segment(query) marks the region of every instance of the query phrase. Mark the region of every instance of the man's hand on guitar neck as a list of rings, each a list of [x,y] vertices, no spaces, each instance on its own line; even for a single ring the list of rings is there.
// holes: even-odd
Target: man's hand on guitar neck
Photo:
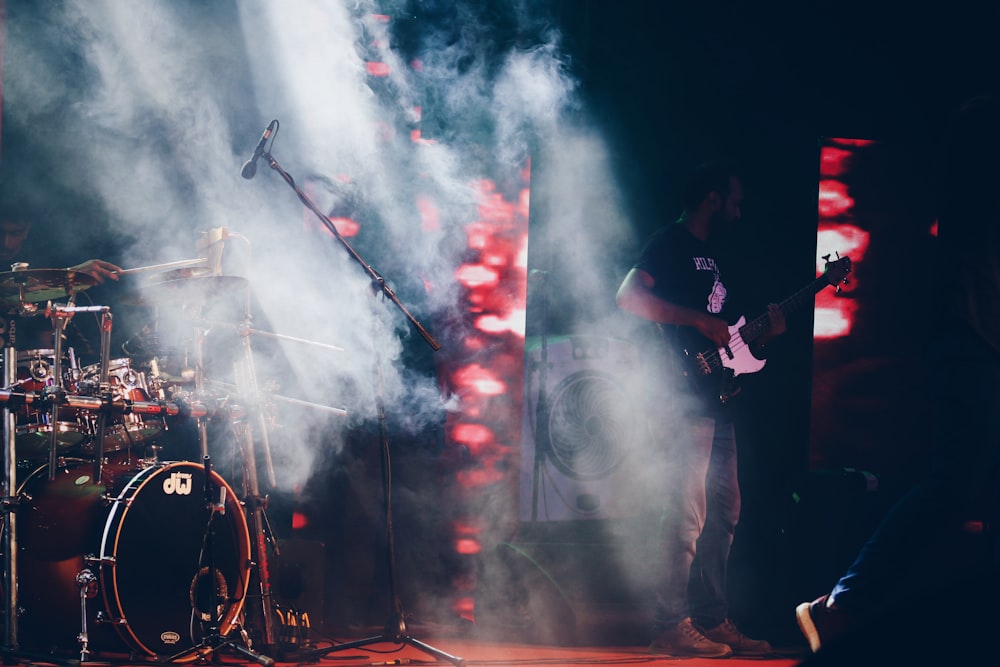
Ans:
[[[759,354],[762,350],[767,342],[786,332],[787,326],[785,315],[783,309],[777,304],[771,302],[768,306],[767,311],[769,326],[768,330],[761,335],[754,343],[753,350],[755,354]]]

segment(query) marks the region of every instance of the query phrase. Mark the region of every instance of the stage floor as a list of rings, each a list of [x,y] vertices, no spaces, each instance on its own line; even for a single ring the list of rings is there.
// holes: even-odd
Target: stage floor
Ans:
[[[362,638],[316,639],[309,648],[299,652],[275,651],[275,667],[297,667],[301,665],[318,665],[322,667],[393,665],[454,665],[500,667],[613,665],[682,663],[693,666],[719,664],[719,660],[701,658],[681,659],[650,655],[645,646],[559,646],[519,643],[516,638],[502,641],[453,636],[452,629],[426,634],[418,630],[409,635],[414,641],[400,643],[395,641],[365,643],[363,647],[327,650],[327,648],[347,645],[362,639],[383,637],[377,632]],[[134,661],[107,655],[94,656],[94,660],[81,663],[77,660],[50,661],[14,654],[4,664],[22,664],[40,667],[69,664],[75,667],[126,667],[168,663]],[[792,667],[801,663],[809,654],[805,646],[775,649],[775,655],[762,658],[728,657],[723,663],[732,667],[751,664],[755,667]],[[189,656],[184,664],[244,665],[253,666],[261,663],[230,648],[223,648],[192,661]]]

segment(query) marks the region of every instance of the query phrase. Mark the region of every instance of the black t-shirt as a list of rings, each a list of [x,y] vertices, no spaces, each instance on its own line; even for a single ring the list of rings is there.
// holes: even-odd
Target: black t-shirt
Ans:
[[[723,281],[716,253],[711,244],[695,237],[681,223],[674,223],[663,228],[653,235],[644,248],[636,267],[650,274],[654,279],[653,291],[658,296],[672,303],[689,308],[706,312],[730,322],[728,304],[728,291]]]
[[[708,313],[724,320],[732,326],[741,315],[735,309],[718,260],[718,253],[713,245],[692,235],[683,224],[673,223],[658,230],[646,244],[635,267],[648,273],[654,279],[653,292],[659,297],[677,305]],[[686,388],[700,398],[698,411],[720,419],[729,417],[729,409],[718,399],[724,380],[717,373],[707,377],[701,376],[693,359],[695,355],[714,350],[713,344],[692,327],[660,324],[658,336],[663,346],[656,346],[667,358],[660,371],[671,375],[688,377]]]

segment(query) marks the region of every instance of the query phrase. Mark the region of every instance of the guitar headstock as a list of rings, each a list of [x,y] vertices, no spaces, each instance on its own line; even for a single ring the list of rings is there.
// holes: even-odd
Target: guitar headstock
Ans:
[[[839,291],[840,285],[848,283],[847,277],[851,270],[851,261],[849,257],[840,257],[838,253],[837,259],[830,261],[830,255],[822,256],[826,262],[824,272],[824,278]]]

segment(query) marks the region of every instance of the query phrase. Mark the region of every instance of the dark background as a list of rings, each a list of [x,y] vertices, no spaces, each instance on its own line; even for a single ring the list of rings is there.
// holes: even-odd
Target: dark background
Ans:
[[[739,277],[732,281],[762,305],[790,294],[814,278],[819,144],[824,137],[865,138],[885,142],[880,158],[867,166],[867,202],[897,198],[907,189],[932,187],[939,138],[950,113],[971,96],[997,92],[1000,47],[990,33],[1000,18],[1000,9],[985,3],[960,2],[925,7],[879,2],[812,2],[790,3],[588,1],[559,3],[571,65],[579,75],[586,106],[610,136],[615,170],[640,238],[679,214],[679,183],[694,163],[722,155],[735,158],[747,171],[744,225],[728,259]],[[733,615],[747,630],[780,640],[796,641],[793,605],[828,591],[884,510],[919,468],[921,450],[905,440],[915,429],[901,422],[894,441],[893,423],[870,422],[886,435],[885,450],[842,460],[843,468],[813,470],[809,464],[813,351],[811,313],[795,314],[766,371],[748,381],[741,404],[741,468],[744,496],[743,518],[734,548],[731,574]],[[899,307],[920,308],[920,296],[882,293],[887,309],[867,304],[883,332],[900,323],[888,320],[887,312],[905,316],[908,326],[916,315]],[[880,262],[906,269],[913,245],[880,247]],[[878,491],[867,490],[866,478],[850,470],[875,462]],[[914,293],[934,280],[933,269],[908,284]],[[933,195],[913,189],[915,206],[933,206]],[[883,422],[907,418],[905,409],[884,413]],[[848,383],[843,391],[873,390]],[[934,216],[925,208],[908,218]],[[873,188],[897,188],[880,196]],[[894,223],[891,210],[882,225]]]

